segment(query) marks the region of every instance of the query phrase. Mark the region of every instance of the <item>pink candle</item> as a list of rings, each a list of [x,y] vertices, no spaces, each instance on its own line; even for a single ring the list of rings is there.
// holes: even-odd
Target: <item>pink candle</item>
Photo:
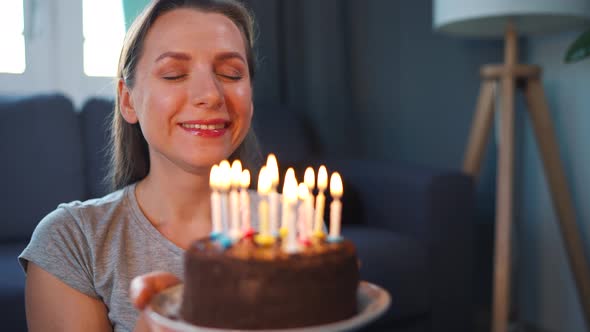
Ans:
[[[251,236],[255,233],[251,226],[250,199],[248,190],[250,183],[250,172],[246,169],[242,171],[240,185],[241,183],[240,199],[241,209],[241,213],[242,231],[245,236]]]
[[[231,189],[229,194],[230,208],[230,228],[229,235],[232,240],[235,241],[239,240],[242,236],[242,232],[240,228],[240,214],[239,193],[242,170],[242,166],[240,160],[236,160],[232,163],[231,170],[231,174],[230,178],[231,184]]]

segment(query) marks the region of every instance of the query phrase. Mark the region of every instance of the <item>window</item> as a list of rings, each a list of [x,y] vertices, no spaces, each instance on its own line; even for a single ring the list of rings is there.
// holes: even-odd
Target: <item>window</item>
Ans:
[[[114,78],[125,31],[123,0],[0,0],[0,95],[22,95],[38,93],[62,93],[71,98],[76,106],[80,106],[91,96],[112,98],[116,89]]]
[[[26,67],[25,58],[24,18],[23,11],[23,0],[3,0],[0,6],[0,45],[2,45],[2,51],[0,55],[0,73],[7,73],[20,74],[24,72]]]
[[[121,0],[83,0],[83,28],[84,44],[83,48],[84,66],[84,73],[89,76],[99,76],[112,77],[116,76],[116,72],[119,55],[125,33],[123,10]]]

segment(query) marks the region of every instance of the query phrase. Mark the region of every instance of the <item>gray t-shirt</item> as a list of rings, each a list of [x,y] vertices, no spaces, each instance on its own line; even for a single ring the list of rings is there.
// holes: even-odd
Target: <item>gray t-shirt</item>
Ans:
[[[147,219],[141,211],[135,197],[135,184],[101,198],[59,205],[57,209],[45,217],[37,226],[28,245],[18,258],[26,272],[28,260],[33,262],[71,287],[105,303],[108,310],[108,316],[115,332],[132,331],[139,313],[130,303],[128,291],[130,282],[134,277],[156,270],[169,271],[182,279],[182,262],[183,250],[164,237]]]

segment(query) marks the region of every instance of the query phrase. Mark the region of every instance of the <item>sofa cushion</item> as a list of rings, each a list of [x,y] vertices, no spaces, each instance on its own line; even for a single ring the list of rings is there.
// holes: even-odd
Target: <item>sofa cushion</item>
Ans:
[[[110,192],[110,184],[104,180],[108,172],[109,162],[109,141],[110,127],[114,106],[114,101],[101,98],[90,98],[84,105],[80,113],[82,133],[82,137],[85,147],[84,152],[84,159],[86,179],[86,185],[88,198],[92,198],[101,197]]]
[[[3,228],[0,234],[0,241],[9,240],[28,240],[37,223],[60,203],[84,198],[84,186],[80,132],[78,120],[71,101],[61,95],[39,95],[34,97],[18,98],[0,98],[0,154],[2,158],[0,165],[0,198],[0,210],[2,214],[0,218]]]
[[[361,265],[360,270],[361,279],[375,284],[388,290],[392,299],[391,306],[382,320],[399,320],[426,314],[430,309],[428,284],[431,277],[429,274],[427,246],[410,237],[378,228],[368,226],[350,225],[345,225],[342,230],[343,236],[355,244]]]
[[[25,275],[18,262],[17,257],[25,247],[25,243],[11,244],[2,243],[0,246],[0,280],[0,310],[2,313],[2,330],[19,332],[27,330],[26,327],[24,297]]]

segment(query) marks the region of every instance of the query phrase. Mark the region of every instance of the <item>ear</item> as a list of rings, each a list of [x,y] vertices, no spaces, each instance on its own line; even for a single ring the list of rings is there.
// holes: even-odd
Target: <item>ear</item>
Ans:
[[[130,90],[121,78],[118,83],[119,108],[122,116],[128,123],[133,124],[138,123],[138,118],[134,108],[133,101]]]

